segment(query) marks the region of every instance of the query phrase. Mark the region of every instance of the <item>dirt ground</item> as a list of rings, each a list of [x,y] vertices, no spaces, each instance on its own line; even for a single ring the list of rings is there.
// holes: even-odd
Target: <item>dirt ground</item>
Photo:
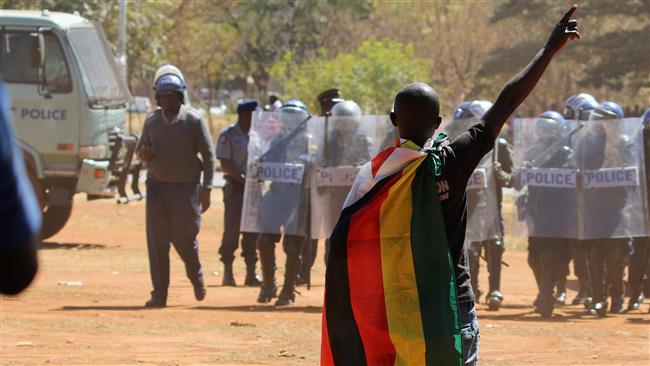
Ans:
[[[117,206],[112,200],[86,202],[82,196],[77,196],[71,221],[59,234],[42,244],[40,252],[41,270],[35,282],[25,293],[15,298],[0,298],[0,365],[7,365],[228,365],[313,365],[319,362],[321,311],[324,269],[321,249],[313,275],[315,286],[309,291],[301,287],[295,306],[282,309],[256,304],[257,289],[221,287],[221,268],[217,252],[221,237],[222,217],[221,193],[217,189],[213,194],[213,206],[203,217],[203,228],[200,234],[201,255],[208,286],[207,298],[202,302],[196,302],[178,256],[173,252],[170,295],[167,309],[145,310],[142,306],[149,296],[150,284],[145,240],[144,201]],[[650,365],[650,316],[647,302],[642,307],[642,311],[596,319],[584,316],[582,307],[570,306],[560,308],[554,318],[545,321],[533,313],[531,304],[536,292],[534,280],[526,262],[526,252],[518,246],[505,252],[504,259],[509,265],[503,272],[504,307],[499,312],[489,312],[483,304],[478,308],[481,331],[480,365]],[[236,261],[237,281],[243,282],[244,264],[239,257]],[[571,299],[575,294],[576,280],[569,281]],[[485,289],[487,280],[483,266],[480,280]]]

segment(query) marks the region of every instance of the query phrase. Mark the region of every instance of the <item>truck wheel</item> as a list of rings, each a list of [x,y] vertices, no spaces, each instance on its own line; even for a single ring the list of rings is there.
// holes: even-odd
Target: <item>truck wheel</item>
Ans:
[[[26,170],[35,194],[42,211],[42,224],[40,236],[41,240],[49,238],[59,232],[66,224],[71,214],[72,208],[72,202],[68,205],[45,206],[44,191],[36,173],[31,167],[27,166]]]
[[[72,201],[69,205],[60,205],[46,206],[43,211],[43,220],[41,232],[41,239],[46,239],[56,234],[64,227],[71,215],[72,207]]]

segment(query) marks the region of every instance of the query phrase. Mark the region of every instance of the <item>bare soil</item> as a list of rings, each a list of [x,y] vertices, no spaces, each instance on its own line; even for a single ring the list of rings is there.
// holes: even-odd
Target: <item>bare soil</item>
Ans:
[[[207,298],[202,302],[195,301],[190,283],[185,277],[181,261],[172,249],[172,275],[168,308],[147,311],[142,306],[149,296],[150,284],[145,238],[144,201],[120,206],[109,200],[87,202],[77,195],[71,221],[59,234],[43,243],[40,252],[40,272],[32,287],[16,298],[0,297],[0,365],[229,365],[311,365],[319,363],[321,316],[324,269],[321,249],[313,275],[315,284],[309,292],[302,286],[294,307],[281,309],[256,303],[257,289],[242,287],[221,287],[221,268],[217,252],[221,237],[222,219],[221,192],[213,192],[213,206],[203,217],[203,227],[200,234],[201,256],[208,285]],[[641,311],[598,319],[585,316],[582,306],[568,306],[558,309],[554,318],[546,320],[533,313],[532,302],[536,293],[534,279],[526,263],[526,253],[519,244],[504,253],[504,259],[510,266],[503,269],[504,307],[498,312],[488,312],[485,305],[478,306],[481,337],[480,359],[482,365],[650,365],[650,317],[647,301]],[[236,275],[239,283],[243,283],[244,263],[239,257],[236,261]],[[484,262],[480,278],[483,288],[488,287]],[[576,280],[571,277],[569,298],[575,295]],[[280,267],[284,259],[278,247]]]

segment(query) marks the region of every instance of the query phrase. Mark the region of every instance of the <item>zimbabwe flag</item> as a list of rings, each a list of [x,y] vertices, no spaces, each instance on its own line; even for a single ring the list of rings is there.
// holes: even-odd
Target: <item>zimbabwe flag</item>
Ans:
[[[362,167],[354,183],[338,222],[330,238],[330,249],[326,274],[325,299],[323,309],[321,363],[327,365],[463,365],[454,271],[435,183],[436,176],[441,168],[436,149],[426,152],[418,151],[413,142],[405,141],[403,145],[386,149]]]

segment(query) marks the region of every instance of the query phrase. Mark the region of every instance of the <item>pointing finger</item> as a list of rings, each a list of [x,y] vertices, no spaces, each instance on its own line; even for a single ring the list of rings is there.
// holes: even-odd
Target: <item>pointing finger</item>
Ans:
[[[560,22],[568,22],[571,18],[572,14],[573,15],[577,8],[578,7],[577,4],[574,4],[563,17]]]

